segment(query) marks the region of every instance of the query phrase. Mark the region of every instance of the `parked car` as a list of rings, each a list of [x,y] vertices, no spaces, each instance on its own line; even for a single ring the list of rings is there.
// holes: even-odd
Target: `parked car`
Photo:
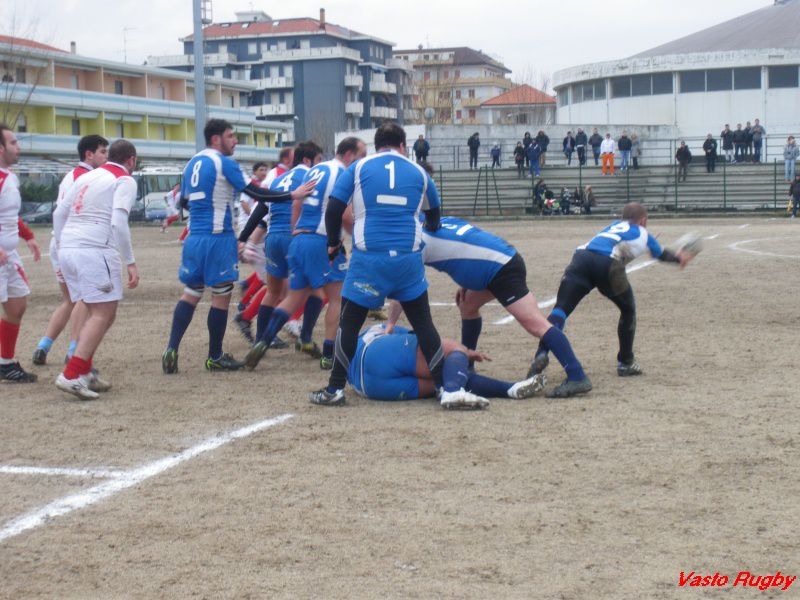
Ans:
[[[46,223],[52,223],[52,213],[56,203],[40,203],[34,210],[22,213],[20,216],[24,222],[29,224]]]
[[[145,205],[143,200],[139,199],[134,204],[129,214],[129,221],[141,221],[145,220]]]
[[[151,198],[147,203],[145,209],[145,221],[161,221],[167,218],[168,212],[168,205],[165,198]]]

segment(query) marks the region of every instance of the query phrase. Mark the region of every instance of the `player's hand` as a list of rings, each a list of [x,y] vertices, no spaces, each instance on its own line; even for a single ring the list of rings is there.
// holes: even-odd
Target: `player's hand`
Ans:
[[[469,361],[481,362],[486,361],[491,362],[492,359],[486,354],[482,352],[467,349],[467,354]]]
[[[7,264],[8,260],[8,255],[6,251],[4,249],[0,248],[0,266]]]
[[[33,256],[34,262],[39,262],[41,259],[41,251],[39,246],[35,239],[31,239],[26,241],[26,243]]]
[[[679,265],[681,269],[685,268],[688,264],[696,255],[682,250],[677,253],[679,261]]]
[[[457,307],[461,305],[465,300],[467,291],[466,288],[459,288],[456,293],[455,300],[455,302]]]
[[[127,286],[129,289],[133,289],[137,287],[139,282],[139,274],[138,269],[135,263],[127,266],[128,279]]]
[[[343,246],[341,242],[335,246],[328,246],[328,256],[329,262],[333,263],[334,260],[341,250]]]
[[[294,190],[291,194],[292,200],[301,200],[303,199],[312,193],[316,185],[316,181],[310,181],[303,184]]]

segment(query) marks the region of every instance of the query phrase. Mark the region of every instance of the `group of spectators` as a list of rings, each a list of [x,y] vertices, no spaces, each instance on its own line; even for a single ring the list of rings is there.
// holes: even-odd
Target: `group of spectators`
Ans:
[[[723,152],[727,161],[739,163],[747,161],[756,163],[761,162],[762,146],[767,132],[756,117],[753,126],[748,120],[744,129],[740,122],[735,130],[731,130],[729,124],[725,124],[720,136]]]
[[[533,212],[543,215],[591,214],[591,208],[597,205],[596,199],[591,187],[588,185],[583,188],[577,187],[571,190],[566,187],[562,187],[558,195],[548,187],[544,179],[539,177],[533,188],[534,198]],[[573,213],[574,207],[578,213]]]

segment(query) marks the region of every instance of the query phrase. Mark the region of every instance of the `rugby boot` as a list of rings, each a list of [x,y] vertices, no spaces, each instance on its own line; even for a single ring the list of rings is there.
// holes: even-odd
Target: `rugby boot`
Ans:
[[[259,341],[253,345],[245,357],[244,364],[248,370],[253,370],[258,364],[268,349],[267,344],[263,341]]]
[[[178,373],[178,354],[176,349],[168,348],[162,356],[162,370],[164,374],[173,374]]]
[[[254,339],[251,328],[251,321],[245,320],[241,313],[241,311],[234,316],[233,320],[237,327],[241,335],[251,344],[253,344],[255,340]]]
[[[617,368],[617,372],[618,376],[623,377],[643,375],[643,371],[639,364],[635,360],[630,363],[625,363],[619,362]]]
[[[276,335],[270,344],[269,348],[271,349],[280,350],[288,348],[289,344]]]
[[[542,373],[547,367],[549,363],[549,352],[542,352],[536,354],[532,362],[529,370],[527,374],[528,379],[534,375]]]
[[[81,375],[74,379],[68,379],[60,372],[55,382],[57,388],[65,392],[75,396],[81,400],[94,400],[99,398],[99,394],[93,391],[89,387],[89,382],[86,375]]]
[[[205,368],[210,371],[233,371],[238,370],[244,367],[245,363],[235,359],[229,354],[225,353],[217,359],[207,358],[205,364]]]
[[[325,406],[339,406],[345,404],[346,399],[345,398],[344,390],[337,390],[332,393],[325,388],[318,390],[310,393],[309,398],[311,403],[313,404]]]
[[[322,356],[320,359],[320,369],[325,370],[332,370],[333,366],[333,361],[334,361],[333,357],[328,357]]]
[[[439,395],[440,405],[446,409],[481,409],[485,408],[489,405],[489,401],[485,398],[473,394],[461,388],[461,389],[449,392],[442,390]]]
[[[295,343],[295,350],[303,353],[314,359],[318,359],[322,358],[322,353],[319,347],[315,342],[311,342],[305,343],[298,340]]]
[[[587,393],[592,390],[592,385],[588,377],[584,377],[584,379],[577,381],[565,380],[558,386],[552,389],[546,393],[546,397],[551,398],[565,398]]]
[[[0,365],[0,381],[10,383],[35,383],[37,380],[37,375],[28,372],[23,369],[18,361],[12,363]]]
[[[536,374],[523,381],[515,383],[508,391],[508,397],[515,399],[524,399],[532,397],[542,391],[546,385],[547,379],[544,374]]]
[[[47,351],[41,348],[38,348],[33,351],[32,362],[33,364],[39,366],[45,365],[47,360]]]

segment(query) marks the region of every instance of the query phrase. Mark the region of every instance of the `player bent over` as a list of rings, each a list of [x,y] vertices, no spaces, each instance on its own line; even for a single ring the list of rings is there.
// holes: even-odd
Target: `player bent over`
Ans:
[[[307,323],[309,309],[307,300],[314,291],[323,289],[328,300],[328,306],[325,319],[325,337],[320,363],[321,369],[331,369],[333,365],[334,339],[340,314],[342,285],[347,268],[346,259],[342,253],[337,253],[333,260],[329,261],[327,246],[327,231],[325,225],[325,211],[338,177],[351,163],[366,156],[366,147],[363,141],[350,136],[340,142],[334,159],[314,166],[305,174],[305,180],[317,183],[314,192],[301,202],[296,200],[292,210],[298,214],[288,252],[289,289],[287,296],[275,309],[262,335],[256,342],[245,359],[248,368],[254,369],[277,334],[295,311],[306,303],[304,326],[299,339],[302,346],[312,344],[310,337],[314,326]]]
[[[634,359],[633,346],[636,327],[636,311],[633,291],[626,274],[626,264],[647,251],[655,258],[663,262],[677,263],[683,269],[694,256],[691,252],[682,250],[675,252],[662,248],[658,241],[646,230],[648,215],[646,208],[638,202],[631,202],[623,208],[622,219],[611,224],[595,236],[591,241],[577,249],[561,280],[555,306],[547,319],[558,329],[563,330],[566,320],[583,298],[595,288],[617,306],[620,312],[618,327],[619,349],[617,356],[617,372],[619,376],[633,376],[642,374],[642,369]],[[537,351],[530,373],[541,373],[548,365],[548,350],[552,349],[543,340]]]
[[[211,119],[206,124],[204,132],[207,147],[195,155],[185,167],[182,182],[182,197],[188,200],[191,229],[183,247],[179,278],[186,287],[174,311],[168,347],[162,356],[162,369],[165,374],[178,373],[178,352],[180,343],[189,325],[206,286],[212,287],[212,300],[208,315],[209,351],[205,366],[207,370],[238,370],[243,364],[221,350],[227,324],[229,303],[238,272],[237,240],[233,227],[233,203],[240,193],[245,192],[258,201],[287,202],[296,197],[301,198],[310,193],[314,186],[301,187],[292,193],[273,194],[251,181],[246,181],[239,164],[231,158],[238,141],[231,124],[221,119]]]
[[[379,324],[371,327],[360,335],[356,352],[348,370],[348,380],[358,393],[374,400],[407,400],[435,396],[435,387],[427,363],[421,351],[415,334],[401,327],[394,327],[390,334],[385,324]],[[506,382],[480,375],[467,368],[470,360],[482,361],[486,356],[446,338],[441,341],[444,353],[444,378],[451,386],[464,388],[482,408],[489,404],[487,398],[503,398],[522,399],[532,397],[543,389],[545,380],[543,375],[535,375],[527,380],[515,383]]]
[[[36,375],[26,372],[15,358],[16,342],[18,337],[21,321],[27,307],[27,297],[30,293],[26,276],[17,249],[20,237],[24,237],[36,261],[40,260],[40,250],[30,231],[19,218],[21,203],[18,178],[9,168],[19,161],[20,149],[15,133],[4,124],[0,123],[0,303],[3,309],[3,315],[0,321],[0,381],[15,383],[31,383],[36,381]]]
[[[121,268],[120,253],[127,269],[127,287],[133,289],[138,285],[139,275],[133,253],[128,222],[129,213],[136,199],[137,185],[131,175],[136,163],[136,150],[133,144],[120,138],[109,147],[109,162],[83,176],[69,191],[63,203],[59,205],[54,213],[54,231],[59,254],[61,270],[73,302],[83,301],[87,307],[88,315],[80,330],[76,350],[55,382],[56,387],[83,400],[97,399],[99,391],[107,391],[111,386],[92,373],[92,359],[104,336],[115,320],[118,302],[122,297]]]

